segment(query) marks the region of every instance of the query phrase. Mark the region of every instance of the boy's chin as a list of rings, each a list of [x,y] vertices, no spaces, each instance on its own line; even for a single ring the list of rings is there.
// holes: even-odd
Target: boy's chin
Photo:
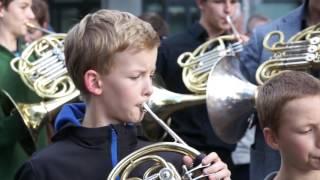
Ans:
[[[143,119],[145,115],[145,112],[142,112],[140,115],[139,120],[138,118],[138,122],[141,122]]]
[[[311,169],[316,170],[320,170],[320,159],[318,158],[313,158],[310,165],[311,165]]]
[[[21,29],[21,31],[19,32],[21,36],[23,36],[27,35],[28,32],[27,29]]]
[[[232,31],[232,30],[231,26],[229,24],[226,24],[222,25],[221,29],[224,31]],[[232,33],[233,33],[234,32],[232,32]]]
[[[139,123],[143,120],[144,116],[144,113],[140,113],[139,115],[135,116],[136,117],[130,116],[132,117],[128,119],[130,119],[130,123],[135,123],[133,124]]]

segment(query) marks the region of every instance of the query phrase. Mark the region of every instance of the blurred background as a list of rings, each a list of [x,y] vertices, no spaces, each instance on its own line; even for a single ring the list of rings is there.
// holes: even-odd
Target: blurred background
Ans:
[[[138,16],[146,12],[154,12],[160,14],[168,23],[170,27],[170,34],[180,31],[187,26],[191,24],[198,19],[198,11],[194,0],[48,0],[50,11],[50,24],[56,32],[65,32],[76,23],[84,16],[88,13],[93,12],[101,8],[114,9],[130,12]],[[284,15],[289,11],[297,7],[301,2],[301,0],[241,0],[241,9],[243,14],[244,22],[245,24],[249,17],[254,14],[260,14],[269,17],[271,20]]]

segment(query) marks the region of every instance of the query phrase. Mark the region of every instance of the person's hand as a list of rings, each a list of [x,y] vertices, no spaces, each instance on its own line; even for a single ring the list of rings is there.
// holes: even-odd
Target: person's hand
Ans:
[[[239,34],[237,38],[238,40],[244,44],[249,41],[249,37],[248,36],[243,34]]]
[[[208,179],[213,180],[230,180],[231,173],[226,164],[223,162],[221,160],[217,154],[218,153],[213,152],[203,158],[201,162],[202,162],[203,165],[206,165],[211,164],[211,165],[203,169],[203,173],[204,175],[208,175]],[[191,167],[193,163],[193,159],[192,158],[188,156],[184,156],[183,159],[184,163],[189,167]]]

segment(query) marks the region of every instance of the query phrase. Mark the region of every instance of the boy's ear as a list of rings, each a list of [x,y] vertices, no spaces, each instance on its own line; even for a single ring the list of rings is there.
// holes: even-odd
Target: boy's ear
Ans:
[[[196,0],[197,7],[201,10],[203,9],[204,4],[206,0]]]
[[[101,95],[102,91],[102,85],[99,73],[93,70],[88,70],[84,75],[84,83],[86,88],[91,94],[96,95]]]
[[[273,149],[278,150],[279,148],[279,146],[276,134],[275,135],[275,131],[274,133],[270,128],[267,127],[263,129],[263,132],[266,143]]]
[[[42,26],[42,27],[47,29],[49,26],[48,22],[44,22]]]

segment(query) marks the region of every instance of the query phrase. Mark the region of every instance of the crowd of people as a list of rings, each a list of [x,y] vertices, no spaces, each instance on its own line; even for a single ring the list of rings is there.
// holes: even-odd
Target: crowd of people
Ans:
[[[153,77],[158,74],[163,81],[167,90],[181,94],[194,94],[186,86],[182,78],[182,68],[176,63],[180,55],[186,52],[192,52],[207,41],[226,35],[233,35],[235,39],[227,43],[240,42],[244,49],[237,55],[243,75],[253,84],[257,84],[256,73],[259,66],[271,57],[273,53],[264,47],[264,39],[271,31],[282,31],[285,35],[285,41],[303,30],[320,22],[320,4],[315,0],[306,0],[288,14],[275,20],[271,20],[263,15],[255,14],[251,16],[245,26],[243,21],[240,0],[195,0],[200,15],[198,20],[181,32],[171,34],[169,25],[162,17],[155,13],[145,13],[138,17],[129,13],[116,10],[99,10],[84,17],[68,31],[64,44],[65,66],[75,86],[80,92],[81,102],[64,104],[50,124],[54,125],[54,135],[48,132],[48,128],[41,128],[38,134],[33,134],[20,109],[13,104],[20,102],[29,104],[47,101],[27,87],[19,75],[12,70],[11,60],[19,56],[30,43],[53,31],[50,27],[48,3],[44,0],[0,0],[0,178],[5,180],[68,179],[105,179],[120,162],[131,153],[155,143],[139,138],[139,124],[147,113],[144,106],[153,94]],[[319,115],[316,104],[320,102],[320,81],[316,70],[306,72],[296,71],[280,72],[257,88],[255,100],[255,110],[249,118],[252,123],[239,141],[234,144],[225,143],[212,128],[205,103],[178,110],[170,114],[170,128],[187,144],[202,153],[195,158],[190,155],[167,152],[158,153],[159,157],[171,162],[180,174],[201,164],[201,175],[210,179],[237,180],[287,180],[304,179],[309,180],[320,179]],[[133,171],[130,176],[142,177],[147,170],[147,166],[141,166]],[[206,51],[217,49],[217,44],[212,44]],[[165,141],[173,141],[168,135]],[[270,44],[279,40],[272,38]]]

